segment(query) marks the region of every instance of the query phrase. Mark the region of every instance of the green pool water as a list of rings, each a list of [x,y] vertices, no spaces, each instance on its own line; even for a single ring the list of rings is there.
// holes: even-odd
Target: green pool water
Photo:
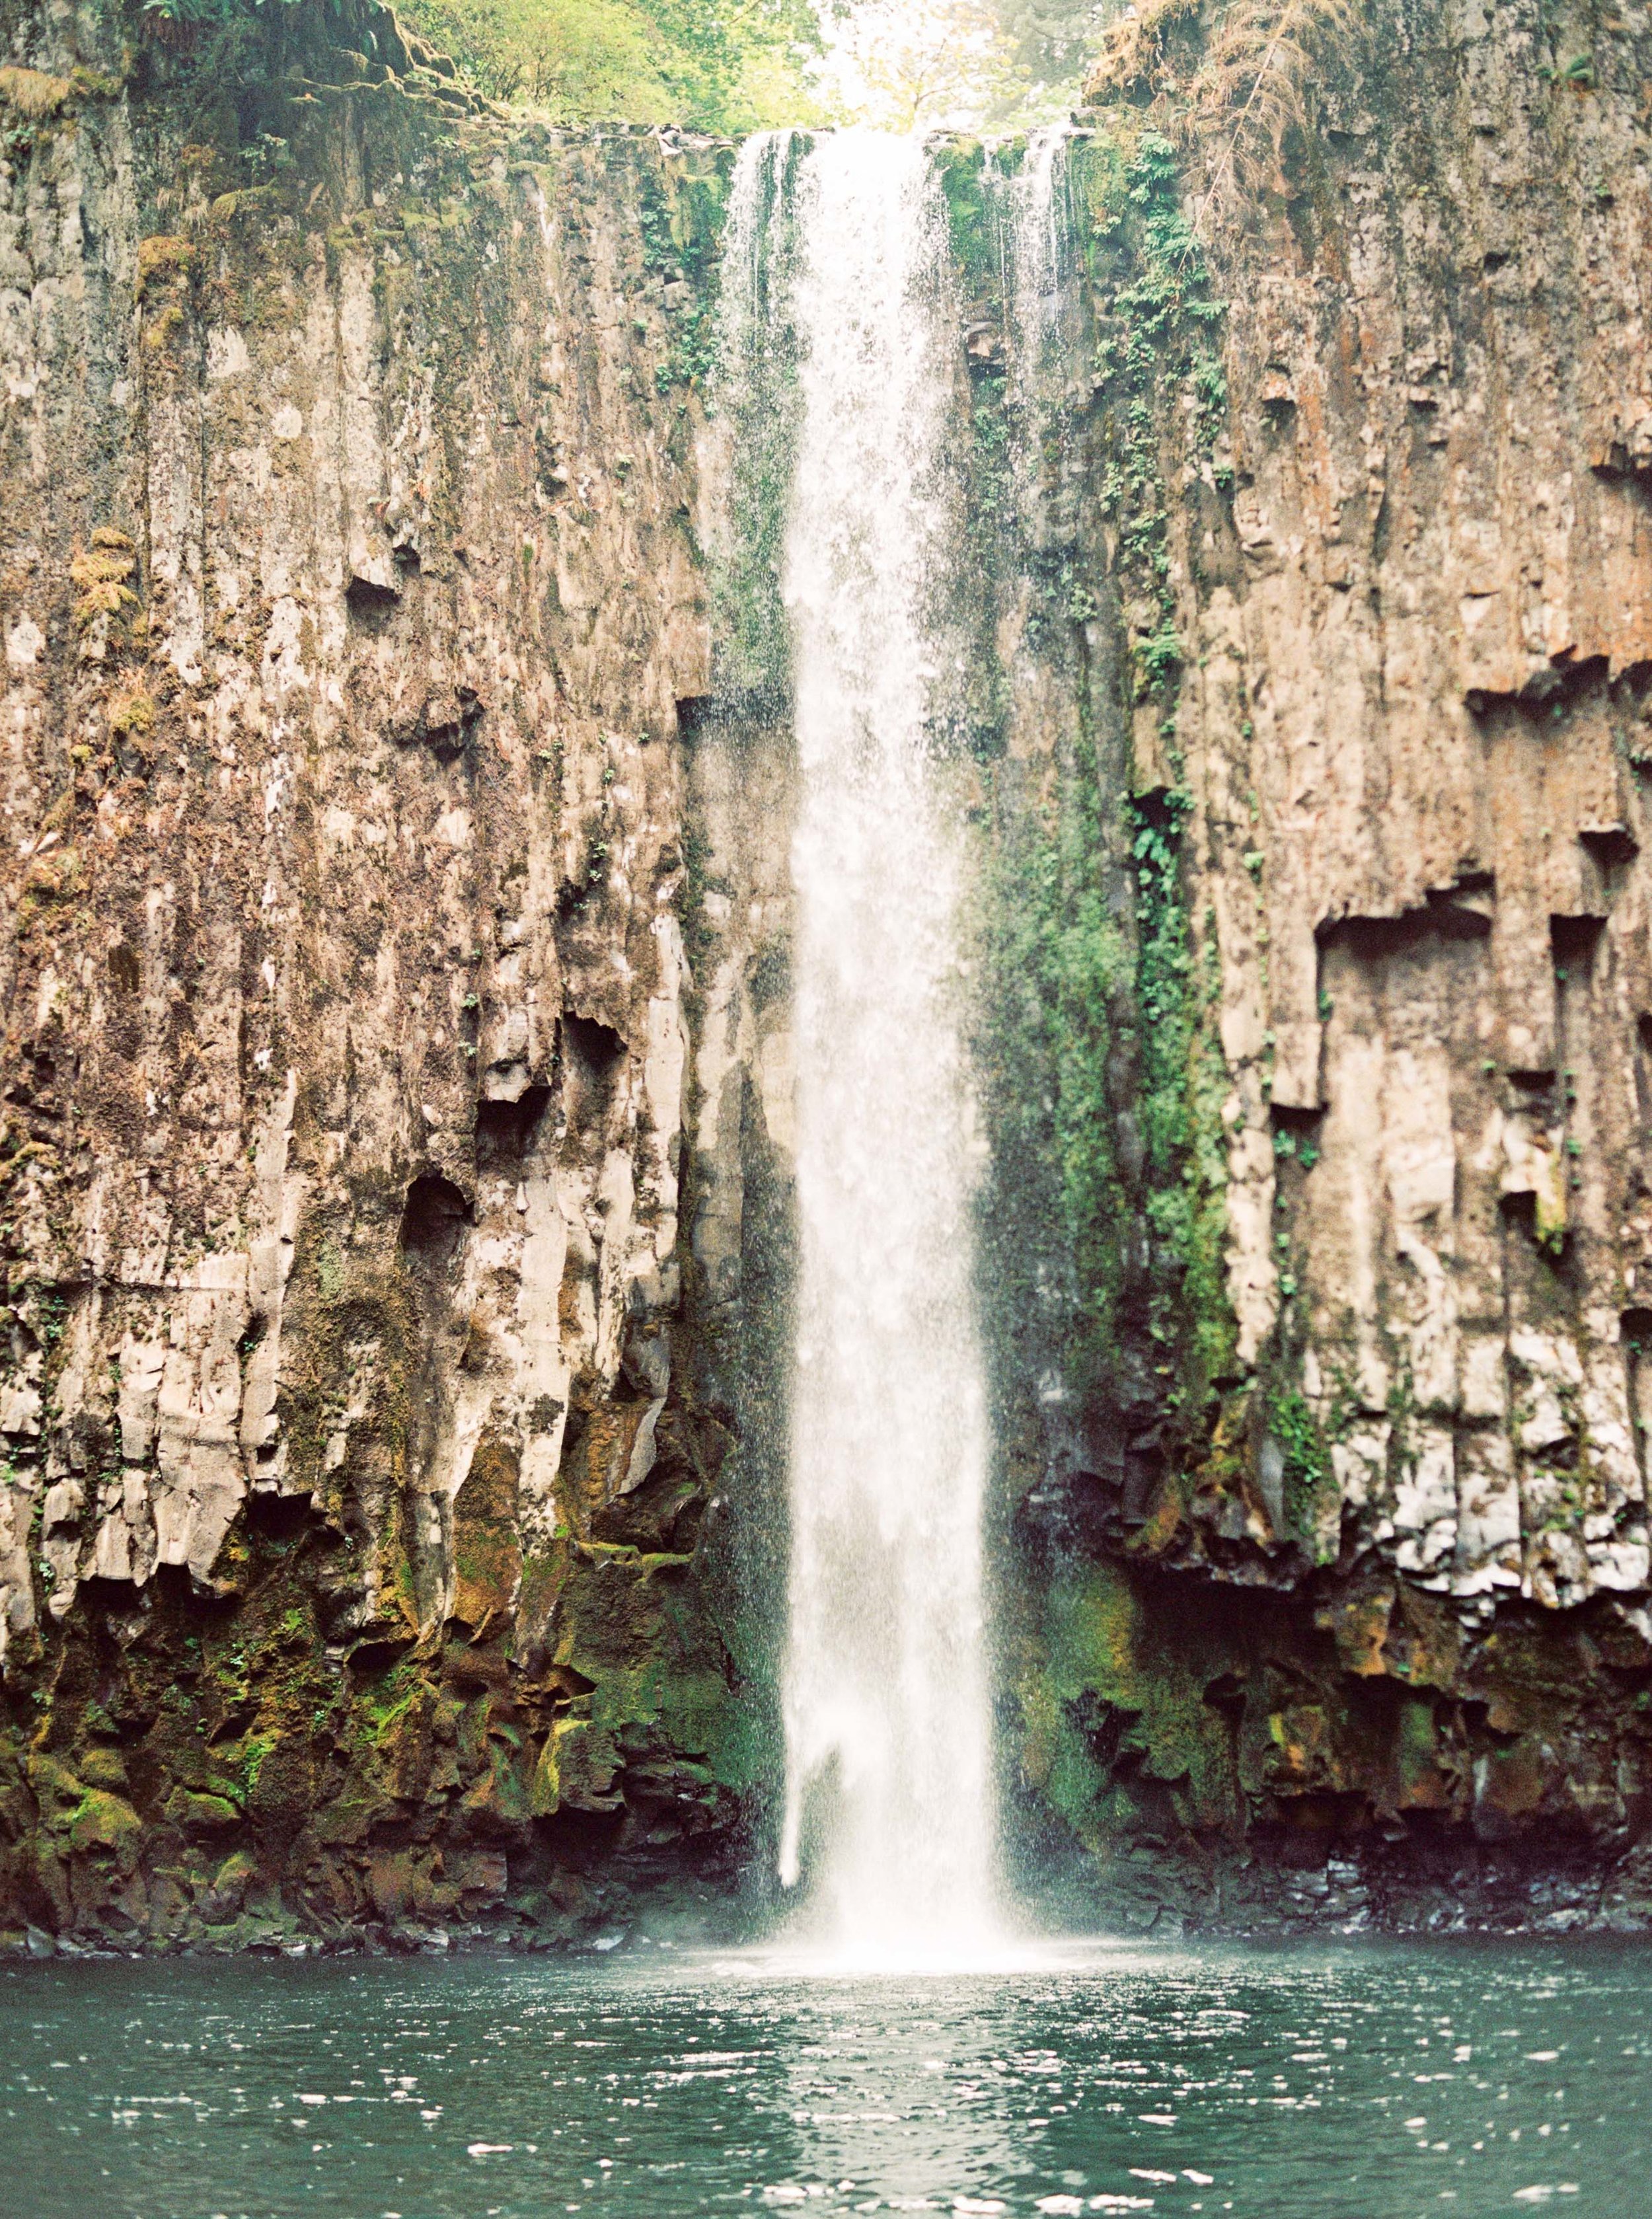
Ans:
[[[1358,1942],[1254,1949],[1070,1948],[1009,1971],[925,1977],[812,1977],[772,1957],[646,1949],[568,1961],[504,1958],[11,1962],[0,1971],[0,2212],[35,2219],[201,2219],[349,2214],[349,2219],[474,2219],[758,2212],[1231,2213],[1259,2219],[1400,2219],[1537,2210],[1622,2219],[1652,2211],[1652,1951],[1634,1945]]]

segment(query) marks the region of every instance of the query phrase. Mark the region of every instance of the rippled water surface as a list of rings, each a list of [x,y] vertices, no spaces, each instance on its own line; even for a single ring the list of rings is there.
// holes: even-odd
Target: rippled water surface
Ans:
[[[808,1978],[773,1959],[655,1951],[575,1962],[498,1959],[15,1964],[0,1972],[0,2212],[29,2217],[348,2215],[348,2219],[502,2219],[576,2212],[641,2219],[758,2210],[1226,2214],[1286,2219],[1411,2219],[1411,2215],[1554,2210],[1617,2219],[1651,2210],[1652,1954],[1636,1947],[1345,1943],[1257,1950],[1074,1950],[1022,1971],[921,1978]]]

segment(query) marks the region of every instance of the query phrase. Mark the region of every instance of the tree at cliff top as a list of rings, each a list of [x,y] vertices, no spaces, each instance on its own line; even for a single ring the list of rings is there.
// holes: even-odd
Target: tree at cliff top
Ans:
[[[400,0],[407,20],[457,60],[481,91],[571,121],[677,121],[730,133],[792,123],[863,121],[900,130],[945,123],[1015,125],[1067,109],[1119,0],[731,0],[721,6],[706,0]]]
[[[1046,111],[1055,113],[1072,106],[1079,96],[1083,77],[1094,59],[1105,26],[1121,12],[1126,0],[993,0],[1015,114],[1034,119]]]
[[[547,111],[562,121],[675,121],[736,133],[777,123],[810,120],[814,109],[805,84],[806,66],[821,45],[820,26],[813,0],[733,0],[717,7],[704,0],[401,0],[401,13],[420,32],[455,58],[478,88],[498,99]]]
[[[824,58],[814,74],[832,120],[864,121],[901,131],[936,126],[1017,127],[1059,116],[1072,105],[1106,23],[1117,13],[1120,0],[846,0],[832,12]]]

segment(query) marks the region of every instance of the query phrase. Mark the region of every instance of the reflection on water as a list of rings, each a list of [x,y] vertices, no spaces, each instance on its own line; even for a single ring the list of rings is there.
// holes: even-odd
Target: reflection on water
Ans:
[[[760,2210],[1225,2214],[1265,2219],[1394,2219],[1537,2209],[1621,2219],[1648,2208],[1647,2058],[1652,2054],[1652,1954],[1630,1946],[1362,1945],[1271,1951],[1067,1949],[1013,1970],[878,1978],[805,1977],[786,1958],[649,1950],[593,1963],[512,1960],[21,1963],[0,1972],[0,2212],[35,2219],[208,2219],[322,2214],[357,2219],[513,2219],[574,2212],[646,2219]]]

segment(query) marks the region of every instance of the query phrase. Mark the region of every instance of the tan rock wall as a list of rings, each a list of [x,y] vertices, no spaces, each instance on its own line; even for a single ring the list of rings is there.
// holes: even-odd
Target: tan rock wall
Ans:
[[[695,382],[728,149],[665,134],[557,138],[488,115],[369,7],[375,43],[283,52],[255,134],[189,106],[184,62],[144,48],[133,78],[23,16],[16,50],[69,89],[7,147],[0,212],[3,1045],[0,1616],[10,1724],[0,1757],[0,1919],[163,1938],[513,1918],[562,1931],[608,1913],[613,1876],[725,1870],[774,1770],[765,1677],[777,1603],[790,1234],[789,743],[772,703],[712,702],[710,505],[729,459]],[[1029,1315],[1006,1321],[1028,1377],[1003,1443],[1011,1507],[1035,1532],[1001,1590],[1028,1787],[1100,1847],[1111,1752],[1147,1830],[1421,1825],[1632,1840],[1652,1768],[1631,1705],[1652,1661],[1644,1472],[1652,1389],[1644,764],[1652,762],[1648,27],[1419,5],[1385,12],[1371,53],[1324,87],[1315,133],[1210,244],[1232,414],[1214,454],[1159,425],[1180,677],[1175,703],[1133,699],[1132,630],[1148,631],[1102,501],[1109,401],[1088,358],[1107,300],[1067,303],[1075,353],[1003,550],[961,563],[960,724],[997,732],[954,776],[980,825],[1044,807],[1092,749],[1101,914],[1125,964],[1139,886],[1117,802],[1185,787],[1180,883],[1220,1054],[1226,1283],[1239,1333],[1195,1453],[1166,1468],[1168,1383],[1146,1351],[1116,1395],[1152,1439],[1089,1439]],[[1149,1250],[1137,1022],[1121,989],[1101,1079],[1132,1272]],[[1114,1524],[1040,1556],[1053,1469],[1119,1485]],[[1298,1388],[1330,1477],[1294,1520],[1269,1397]],[[966,304],[960,410],[1008,358],[991,297]],[[1057,1289],[1071,1260],[1043,1252],[987,1281]],[[1587,33],[1593,85],[1553,74]]]
[[[1522,1918],[1532,1868],[1577,1861],[1561,1924],[1646,1923],[1649,1612],[1648,1001],[1648,765],[1652,762],[1652,484],[1646,461],[1652,272],[1651,17],[1399,0],[1306,85],[1303,124],[1215,219],[1177,278],[1202,306],[1219,298],[1226,406],[1215,427],[1194,372],[1212,325],[1166,311],[1145,374],[1129,349],[1123,285],[1167,277],[1117,181],[1148,127],[1175,136],[1198,45],[1196,9],[1143,10],[1186,37],[1157,106],[1126,90],[1095,113],[1096,377],[1066,398],[1082,483],[1072,545],[1093,544],[1113,598],[1088,631],[1102,759],[1121,715],[1138,815],[1175,841],[1202,1025],[1220,1042],[1225,1278],[1237,1336],[1196,1408],[1120,1371],[1097,1392],[1092,1427],[1044,1426],[1044,1464],[1019,1501],[1028,1577],[1010,1668],[1023,1706],[1022,1780],[1112,1869],[1192,1833],[1339,1871],[1326,1917]],[[1171,1894],[1192,1916],[1211,1915],[1208,1873],[1191,1857]],[[1253,1874],[1227,1894],[1227,1916],[1282,1916]],[[1147,683],[1143,650],[1170,625],[1176,669]],[[1141,519],[1164,508],[1162,601]],[[1182,140],[1183,210],[1199,209],[1205,179]]]
[[[0,1637],[22,1736],[8,1744],[7,1915],[163,1935],[214,1904],[215,1859],[171,1793],[216,1794],[257,1854],[219,1914],[416,1921],[498,1907],[511,1874],[562,1872],[551,1911],[596,1915],[603,1869],[728,1827],[752,1772],[730,1703],[737,1679],[695,1554],[732,1421],[688,1377],[682,1184],[694,1104],[684,934],[686,758],[676,705],[709,691],[710,632],[694,529],[701,400],[678,360],[723,187],[726,150],[640,132],[562,140],[474,111],[369,7],[353,35],[256,91],[270,130],[249,160],[193,106],[187,65],[145,48],[132,81],[82,86],[14,146],[0,197],[0,629],[7,648],[0,800],[8,1332],[1,1353]],[[93,1763],[143,1822],[142,1868],[90,1872],[54,1825]],[[66,71],[65,32],[34,24],[32,59]]]
[[[1311,1399],[1328,1422],[1337,1399],[1344,1499],[1400,1569],[1466,1598],[1505,1588],[1564,1605],[1601,1588],[1640,1594],[1649,1576],[1634,1315],[1645,1300],[1646,785],[1652,649],[1652,515],[1643,450],[1651,413],[1652,169],[1643,108],[1649,25],[1633,10],[1608,29],[1521,8],[1385,11],[1363,64],[1329,89],[1289,222],[1258,210],[1215,241],[1232,396],[1233,534],[1193,494],[1173,525],[1189,648],[1178,715],[1196,815],[1195,913],[1211,912],[1221,958],[1220,1037],[1233,1071],[1230,1285],[1249,1358],[1282,1327],[1303,1344]],[[1274,1153],[1282,1127],[1318,1148],[1311,1174]],[[1555,78],[1558,59],[1593,45],[1593,86]],[[1388,1428],[1401,1404],[1411,1429],[1396,1461]]]

